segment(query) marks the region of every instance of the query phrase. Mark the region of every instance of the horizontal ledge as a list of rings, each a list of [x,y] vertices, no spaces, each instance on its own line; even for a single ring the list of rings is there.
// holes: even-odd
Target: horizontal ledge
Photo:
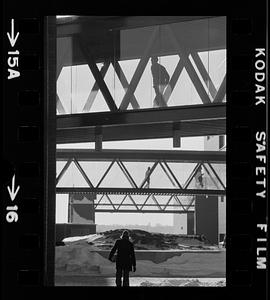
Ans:
[[[111,202],[113,203],[94,203],[96,209],[99,206],[114,206],[119,207],[117,206],[124,207],[135,207],[137,206],[139,210],[144,208],[145,207],[156,207],[160,206],[162,208],[159,210],[165,209],[162,207],[166,206],[165,210],[166,209],[170,207],[194,207],[194,205],[187,205],[179,204],[169,205],[158,203],[160,204],[142,204],[136,203],[136,205],[132,203],[133,204],[127,203],[128,204],[115,203]],[[76,205],[80,205],[80,203],[75,203]],[[83,206],[86,203],[82,203]]]
[[[149,109],[145,109],[125,111],[89,113],[57,115],[57,130],[97,126],[103,126],[124,125],[166,123],[186,121],[199,121],[219,119],[226,119],[226,104],[222,103],[213,103],[209,104],[189,105],[165,108]]]
[[[127,210],[121,209],[123,210],[105,209],[97,209],[96,208],[95,213],[109,212],[110,213],[169,213],[186,214],[190,214],[190,213],[194,214],[194,211],[187,211],[181,210],[183,211],[175,210]]]
[[[147,194],[162,195],[217,195],[226,195],[226,190],[210,190],[203,189],[205,190],[195,189],[186,189],[152,188],[123,188],[101,188],[67,187],[56,187],[56,193],[59,194],[82,193],[106,194],[128,194],[132,195],[137,194],[142,194],[149,195]]]
[[[119,159],[122,161],[148,161],[154,162],[158,160],[169,162],[175,162],[194,163],[198,162],[221,163],[226,163],[226,151],[197,151],[175,150],[114,150],[114,149],[98,151],[86,149],[56,149],[56,161],[66,161],[70,159],[76,159],[79,161],[111,161],[114,159]]]

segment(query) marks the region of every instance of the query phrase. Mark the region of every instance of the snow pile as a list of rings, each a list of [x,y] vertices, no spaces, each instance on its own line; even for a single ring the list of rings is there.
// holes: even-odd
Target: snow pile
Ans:
[[[192,236],[172,234],[166,234],[149,232],[142,230],[135,229],[133,230],[129,230],[130,234],[130,239],[134,244],[135,250],[169,250],[176,249],[174,250],[197,249],[206,249],[204,250],[218,249],[218,247],[214,246],[209,243],[201,236],[194,235]],[[117,229],[103,232],[98,234],[93,234],[85,236],[64,238],[63,242],[67,245],[74,244],[80,244],[87,243],[90,245],[96,246],[102,250],[110,250],[114,243],[116,239],[120,237],[123,231],[122,229]]]
[[[164,279],[166,280],[158,281],[154,281],[146,280],[140,283],[140,286],[146,287],[157,286],[163,287],[174,286],[180,286],[187,287],[191,286],[194,287],[198,286],[213,287],[222,287],[226,286],[226,280],[215,280],[209,279],[205,280],[197,279]]]
[[[76,245],[64,246],[60,246],[56,248],[55,259],[55,263],[56,273],[85,274],[100,274],[100,268],[110,265],[113,270],[113,263],[99,255],[95,250],[97,250],[95,247],[86,245],[74,244]]]
[[[134,244],[137,261],[137,269],[136,273],[130,273],[131,276],[154,277],[168,277],[172,276],[187,277],[200,276],[225,277],[225,250],[221,251],[216,247],[209,244],[206,240],[199,236],[193,236],[153,233],[137,229],[129,230],[131,238]],[[102,233],[76,237],[68,237],[63,240],[65,246],[56,246],[55,267],[56,274],[69,275],[79,275],[86,274],[96,276],[115,276],[115,264],[108,260],[109,253],[116,239],[119,238],[123,229],[107,231]]]
[[[153,277],[154,276],[161,277],[180,276],[178,277],[189,276],[204,276],[225,277],[225,251],[220,252],[206,253],[201,251],[197,252],[191,251],[193,252],[186,251],[180,254],[180,256],[175,256],[160,263],[156,263],[149,260],[141,260],[137,258],[137,269],[135,273],[130,273],[131,276]],[[115,264],[109,261],[106,256],[101,255],[99,249],[84,242],[84,244],[82,243],[56,247],[55,266],[56,274],[69,275],[79,275],[86,274],[96,276],[115,276]],[[140,256],[139,251],[135,251],[136,258]],[[108,256],[109,251],[107,251]]]
[[[68,245],[71,244],[83,244],[87,243],[91,244],[96,240],[103,237],[102,236],[101,234],[92,234],[90,235],[82,236],[68,237],[64,239],[63,240],[64,244]]]

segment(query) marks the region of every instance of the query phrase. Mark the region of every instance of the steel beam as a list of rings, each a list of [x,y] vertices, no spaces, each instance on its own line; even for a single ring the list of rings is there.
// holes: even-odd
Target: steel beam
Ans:
[[[79,171],[82,175],[89,186],[89,187],[93,188],[94,187],[92,183],[83,169],[80,164],[77,160],[78,159],[74,159],[74,162]]]
[[[202,164],[204,168],[204,169],[208,175],[209,177],[212,181],[217,189],[219,189],[219,187],[215,179],[214,177],[213,179],[213,177],[209,171],[206,164]],[[223,187],[224,189],[224,184]]]
[[[124,90],[127,91],[129,87],[129,84],[127,79],[118,61],[114,61],[112,64],[121,83]],[[140,106],[134,94],[133,94],[130,99],[130,102],[134,110],[135,109],[139,109],[140,107]]]
[[[153,47],[158,34],[158,28],[155,28],[149,40],[142,57],[130,82],[129,87],[125,95],[124,96],[119,109],[123,110],[127,109],[128,106],[132,98],[143,73],[148,62],[151,51]]]
[[[183,187],[185,188],[183,189],[187,189],[187,188],[195,176],[199,168],[200,168],[202,164],[200,161],[194,168],[192,172],[191,172],[189,177],[186,181]]]
[[[167,104],[169,102],[170,98],[171,95],[182,72],[184,67],[184,63],[183,60],[180,59],[175,69],[173,74],[170,79],[169,83],[166,88],[163,95],[164,100],[166,103]]]
[[[212,164],[207,163],[210,168],[216,177],[223,188],[225,189],[225,186],[221,179],[213,167],[213,166],[210,165]]]
[[[123,173],[130,183],[131,185],[132,186],[136,188],[138,187],[136,183],[125,166],[122,161],[118,159],[117,162]]]
[[[171,40],[174,44],[176,48],[179,52],[180,60],[181,58],[184,62],[185,67],[201,99],[203,103],[208,104],[206,103],[211,103],[211,101],[201,82],[199,77],[194,68],[190,60],[189,59],[188,54],[182,46],[184,42],[179,43],[178,38],[177,40],[175,34],[173,31],[170,26],[171,25],[165,25],[166,30],[167,28],[168,36],[170,36]]]
[[[217,91],[211,79],[209,74],[209,70],[207,71],[201,59],[198,54],[198,53],[193,51],[191,54],[191,56],[203,79],[206,85],[208,86],[209,92],[213,99],[214,99],[217,93]]]
[[[212,103],[210,104],[187,105],[183,106],[154,109],[145,109],[130,111],[104,112],[96,113],[71,114],[61,115],[57,115],[57,130],[63,130],[77,128],[99,126],[125,125],[154,124],[177,122],[190,122],[195,121],[218,120],[226,120],[226,103]]]
[[[217,103],[206,105],[202,104],[198,105],[191,105],[159,109],[148,109],[120,112],[122,111],[113,112],[91,113],[80,114],[62,115],[57,116],[57,143],[95,142],[95,126],[101,126],[103,133],[103,141],[124,140],[160,138],[169,138],[173,136],[173,122],[181,122],[181,137],[195,136],[216,135],[226,134],[226,103]]]
[[[197,189],[180,189],[158,188],[102,188],[100,187],[96,188],[74,187],[56,187],[56,193],[59,194],[81,193],[85,193],[108,194],[118,194],[131,195],[140,194],[149,195],[147,194],[154,195],[226,195],[226,191],[224,190]]]
[[[114,159],[106,170],[105,172],[98,183],[96,187],[100,187],[99,186],[102,182],[112,167],[115,162],[115,161]]]
[[[211,23],[211,29],[216,33],[210,44],[206,37],[206,33],[201,26],[202,23],[206,27],[208,22],[206,17],[198,16],[179,17],[177,16],[151,16],[147,17],[143,16],[133,16],[113,18],[105,16],[99,18],[98,22],[91,17],[81,17],[77,20],[71,23],[57,25],[57,37],[63,37],[67,36],[72,37],[78,34],[83,34],[89,45],[93,45],[92,37],[98,29],[107,34],[113,27],[117,31],[133,28],[163,25],[174,23],[177,29],[177,33],[181,36],[184,42],[184,46],[195,51],[208,51],[226,48],[226,40],[225,36],[226,28],[225,17],[220,17],[212,20],[216,21]],[[121,55],[121,59],[134,59],[142,56],[142,54],[145,48],[145,43],[137,43],[136,32],[137,31],[130,31],[128,35],[122,42],[126,41],[124,45],[125,49]],[[177,53],[177,49],[173,48],[168,40],[168,37],[164,35],[164,43],[156,53],[157,56],[169,55],[173,55]],[[74,65],[85,64],[86,62],[83,56],[80,53],[74,52],[72,62]],[[95,52],[98,57],[100,62],[106,60],[106,51],[96,51]],[[141,31],[142,40],[147,40],[148,36],[148,32]],[[103,42],[105,38],[101,35],[98,36],[97,45]],[[70,60],[65,60],[64,65],[70,65]],[[205,19],[205,22],[199,23],[197,22],[201,19]],[[134,39],[132,38],[133,32],[135,33]],[[194,21],[196,22],[185,22],[188,21]]]
[[[222,163],[222,164],[226,163],[226,151],[197,151],[175,150],[109,150],[103,149],[102,151],[98,152],[94,150],[84,149],[56,149],[56,161],[64,161],[75,158],[79,161],[110,161],[114,159],[120,159],[122,162],[127,161],[141,161],[154,162],[158,160],[163,160],[167,162],[165,163],[173,162],[194,163],[199,162]]]
[[[141,124],[129,125],[103,126],[103,141],[110,141],[133,140],[150,139],[169,138],[173,138],[173,123],[168,121],[167,123]],[[181,138],[188,137],[223,135],[226,134],[226,118],[222,119],[218,119],[199,121],[192,121],[181,122]],[[57,129],[57,144],[91,142],[95,142],[95,132],[94,127],[83,127],[79,128],[61,129]]]
[[[222,82],[216,95],[213,102],[215,103],[222,102],[223,98],[224,99],[226,92],[226,73],[225,75]]]
[[[182,187],[180,183],[172,171],[167,163],[167,161],[163,160],[163,164],[165,165],[168,170],[170,174],[173,178],[177,184],[179,188],[183,189],[182,188]],[[161,166],[163,166],[165,172],[165,168],[162,164],[161,162]],[[176,184],[174,183],[173,183],[174,185]]]
[[[95,213],[102,213],[106,212],[113,213],[149,213],[171,213],[186,214],[190,214],[190,213],[194,214],[194,211],[189,210],[191,211],[184,210],[186,211],[180,210],[138,210],[133,210],[123,209],[119,210],[107,209],[95,209]]]
[[[107,104],[111,111],[116,111],[117,107],[105,82],[96,64],[96,62],[91,55],[86,43],[78,35],[76,40],[80,49],[85,57],[85,58],[90,69],[94,77],[97,82],[101,92]]]
[[[69,160],[68,158],[68,160],[60,172],[56,179],[56,186],[66,171],[69,167],[73,160],[71,157]]]
[[[188,207],[191,205],[183,205],[179,203],[180,204],[175,204],[167,205],[166,203],[166,205],[158,203],[160,206],[164,206],[164,207],[159,209],[164,209],[165,206],[166,207]],[[120,204],[118,203],[114,203],[111,201],[110,200],[110,204],[106,203],[101,203],[97,204],[96,208],[98,206],[108,206],[113,205],[115,206]],[[137,208],[142,206],[142,204],[135,204],[137,205],[131,204],[126,204],[122,203],[121,206],[121,207],[125,206],[130,207],[137,207]],[[158,207],[157,204],[147,204],[145,205],[144,204],[144,208],[146,206],[151,207]],[[194,207],[194,206],[195,205],[191,206]],[[107,194],[106,196],[108,196]]]
[[[98,84],[96,80],[94,84],[94,85],[91,90],[85,104],[83,108],[83,112],[88,112],[90,111],[95,99],[96,99],[97,94],[100,89]],[[110,64],[109,62],[105,62],[103,66],[101,67],[100,72],[101,75],[104,81],[104,78],[109,68]]]

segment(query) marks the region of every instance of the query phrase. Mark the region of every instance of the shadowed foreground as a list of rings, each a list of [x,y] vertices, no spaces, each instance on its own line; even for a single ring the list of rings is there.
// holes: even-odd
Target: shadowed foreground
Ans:
[[[222,287],[226,286],[226,278],[163,278],[141,277],[130,277],[130,286],[145,286],[143,287],[159,286],[163,287],[168,286],[211,286]],[[115,286],[115,277],[89,276],[64,276],[56,275],[55,280],[55,285],[58,286]]]

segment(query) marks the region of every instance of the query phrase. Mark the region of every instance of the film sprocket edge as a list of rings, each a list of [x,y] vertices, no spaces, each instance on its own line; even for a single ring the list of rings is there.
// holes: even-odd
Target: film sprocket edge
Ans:
[[[4,175],[1,206],[1,288],[3,299],[14,299],[19,296],[34,298],[41,293],[46,297],[59,293],[72,298],[77,293],[71,278],[77,274],[70,264],[66,267],[70,275],[68,282],[61,281],[57,264],[68,252],[58,252],[64,245],[59,237],[80,236],[89,234],[82,225],[82,217],[96,230],[98,216],[107,213],[140,213],[157,213],[169,216],[173,212],[186,215],[185,234],[212,240],[207,244],[199,243],[202,252],[220,251],[212,245],[219,244],[226,257],[225,278],[208,274],[204,265],[192,275],[181,260],[181,255],[195,268],[196,255],[188,259],[187,248],[182,248],[180,258],[173,257],[176,263],[181,262],[180,272],[176,267],[174,277],[168,265],[162,265],[172,257],[157,262],[150,257],[151,264],[159,271],[167,268],[168,276],[147,277],[140,267],[148,253],[144,248],[135,251],[137,258],[137,271],[130,274],[131,292],[110,287],[103,288],[103,275],[98,277],[92,264],[84,274],[94,274],[97,285],[89,286],[86,279],[77,280],[88,296],[93,290],[114,296],[163,297],[172,291],[188,297],[222,298],[251,296],[266,300],[268,296],[268,170],[267,166],[268,118],[268,76],[267,1],[248,7],[240,2],[234,8],[223,3],[218,9],[214,3],[209,11],[201,4],[193,11],[189,4],[183,6],[180,17],[149,13],[144,16],[102,16],[102,13],[91,14],[91,8],[85,8],[84,13],[64,13],[57,7],[52,13],[45,5],[30,16],[25,7],[15,6],[6,1],[4,5],[3,24],[3,155]],[[109,141],[134,140],[149,140],[154,138],[170,140],[172,150],[150,148],[145,150],[122,147],[120,151],[105,146]],[[204,143],[211,144],[211,136],[217,137],[217,143],[227,152],[184,150],[186,138],[196,134],[204,137]],[[225,235],[206,226],[206,219],[200,212],[211,218],[211,210],[220,213],[225,196]],[[205,99],[199,104],[177,106],[176,93],[182,93],[180,83],[194,88],[190,98]],[[59,211],[56,199],[68,193],[67,220],[76,224],[72,227],[58,223]],[[193,51],[204,38],[203,34],[197,39],[187,38],[189,34],[197,34],[206,29],[208,56],[201,50]],[[60,183],[72,166],[75,177],[81,176],[89,186],[84,186],[73,178],[71,186]],[[86,102],[78,99],[77,90],[92,86],[87,92]],[[191,164],[184,181],[177,167]],[[114,286],[113,266],[106,261],[105,267]],[[93,167],[95,162],[104,172],[93,169],[97,177],[91,177],[87,163]],[[158,176],[169,181],[161,187],[154,185]],[[89,148],[81,149],[65,146],[84,142]],[[108,247],[97,253],[106,260]],[[142,173],[132,168],[134,163],[145,169]],[[142,102],[143,91],[150,96],[148,102]],[[161,69],[169,75],[162,84]],[[141,78],[151,83],[143,90]],[[155,78],[155,57],[160,69]],[[126,66],[123,64],[136,59],[138,64]],[[121,175],[131,186],[121,185]],[[119,187],[113,187],[113,177],[117,177]],[[215,73],[219,61],[222,76]],[[225,29],[223,38],[218,31],[223,25]],[[136,241],[136,230],[130,230],[131,236]],[[222,163],[226,169],[224,179],[221,170]],[[135,199],[138,195],[146,198],[141,202]],[[121,195],[126,196],[131,202],[125,202]],[[225,40],[225,48],[217,46]],[[224,48],[225,64],[221,64]],[[120,172],[109,177],[116,168]],[[216,218],[218,230],[222,227]],[[155,279],[162,288],[156,288]],[[96,104],[103,101],[102,109]],[[135,281],[143,284],[131,286]],[[178,287],[181,280],[187,283]],[[66,285],[60,291],[57,286]],[[216,270],[220,272],[217,259]],[[206,202],[210,209],[204,209]],[[67,41],[72,34],[72,42]]]

